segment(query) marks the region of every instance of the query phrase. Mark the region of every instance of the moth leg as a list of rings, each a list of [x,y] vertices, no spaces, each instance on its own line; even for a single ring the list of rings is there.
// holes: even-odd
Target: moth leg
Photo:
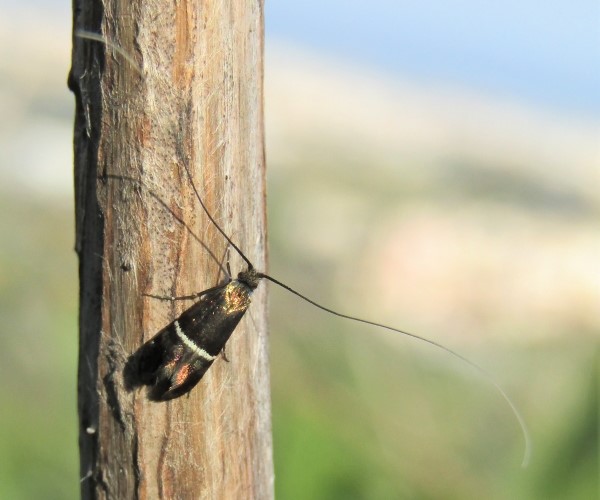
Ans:
[[[164,296],[144,293],[143,296],[165,301],[195,300],[210,292],[223,288],[232,280],[231,275],[231,271],[229,261],[229,249],[230,245],[228,245],[219,264],[219,270],[217,278],[217,283],[219,282],[219,278],[222,270],[226,273],[226,279],[225,283],[219,284],[203,291],[188,295],[180,296]],[[225,267],[222,265],[226,258]]]
[[[166,301],[189,300],[193,300],[200,297],[208,291],[204,291],[195,294],[184,296],[177,296],[179,297],[171,296],[164,296],[149,294],[144,293],[143,296],[148,297],[159,300]]]
[[[231,271],[230,267],[229,254],[230,245],[228,242],[227,248],[224,254],[224,258],[226,258],[225,264],[226,268],[227,276],[227,281],[230,282],[232,278],[231,277]],[[224,345],[220,353],[225,362],[229,362],[230,361],[227,356],[226,350],[226,346]],[[223,263],[222,261],[220,269],[224,268],[223,267],[222,265]]]
[[[153,298],[159,300],[169,301],[186,300],[193,300],[197,299],[210,292],[224,288],[228,284],[230,280],[229,280],[224,284],[218,285],[202,291],[190,295],[180,296],[164,296],[144,293],[143,296]]]
[[[228,243],[227,247],[220,262],[219,261],[218,271],[217,275],[216,282],[219,283],[221,274],[221,271],[225,273],[227,282],[231,281],[232,277],[229,262],[229,256],[230,244]]]
[[[225,362],[230,362],[230,361],[227,356],[226,351],[226,347],[224,346],[220,353]]]

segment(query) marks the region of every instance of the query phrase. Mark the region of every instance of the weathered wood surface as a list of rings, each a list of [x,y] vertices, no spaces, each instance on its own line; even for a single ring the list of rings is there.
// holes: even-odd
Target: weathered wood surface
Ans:
[[[228,363],[219,358],[191,394],[164,404],[147,401],[144,391],[126,392],[122,370],[127,357],[192,303],[161,301],[143,295],[185,295],[208,288],[224,278],[217,261],[223,259],[228,245],[202,213],[181,165],[188,165],[203,199],[220,224],[260,270],[266,269],[265,170],[263,142],[263,2],[198,0],[168,2],[149,0],[128,2],[75,0],[73,29],[101,33],[110,44],[74,37],[73,61],[69,82],[77,101],[75,132],[76,247],[80,260],[80,318],[79,401],[82,498],[187,498],[267,499],[273,497],[273,483],[265,285],[259,285],[248,313],[227,344]],[[230,251],[232,273],[243,270],[242,259]],[[184,220],[201,240],[202,246],[176,218]],[[126,52],[136,63],[128,62],[116,47]],[[141,186],[120,177],[140,179]]]

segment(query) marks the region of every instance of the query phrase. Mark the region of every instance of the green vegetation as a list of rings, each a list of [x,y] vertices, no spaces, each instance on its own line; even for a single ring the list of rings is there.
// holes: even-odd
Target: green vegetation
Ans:
[[[277,496],[284,499],[493,498],[592,499],[597,487],[598,453],[597,416],[598,349],[592,333],[595,319],[583,317],[541,339],[505,340],[499,332],[486,343],[445,337],[448,331],[435,332],[437,339],[457,348],[490,369],[515,399],[530,426],[535,446],[531,468],[521,471],[522,437],[509,410],[490,386],[454,360],[421,344],[327,316],[273,288],[271,312],[273,412]],[[77,452],[76,389],[77,340],[76,323],[76,259],[73,250],[73,217],[69,208],[4,193],[1,199],[0,304],[4,327],[3,347],[0,353],[1,396],[0,429],[0,499],[77,498],[79,485]],[[285,206],[285,184],[295,186],[290,203],[314,186],[279,178],[271,190],[271,236],[274,273],[327,304],[372,317],[360,295],[349,300],[338,276],[354,272],[343,254],[338,261],[306,250],[286,243],[286,222],[278,215],[292,210]],[[386,293],[364,289],[358,282],[353,294]],[[384,220],[376,214],[367,214],[363,221]],[[390,210],[390,202],[380,198],[382,210]],[[354,259],[361,249],[352,248],[348,250]],[[530,329],[538,329],[534,315]],[[516,339],[514,332],[507,332],[507,339]]]

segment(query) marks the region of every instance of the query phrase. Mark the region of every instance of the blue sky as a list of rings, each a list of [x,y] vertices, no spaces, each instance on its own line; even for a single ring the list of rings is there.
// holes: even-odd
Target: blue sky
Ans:
[[[266,42],[276,43],[280,40],[291,44],[405,78],[433,82],[442,86],[446,83],[587,116],[595,119],[600,116],[600,0],[411,0],[304,0],[265,0]],[[30,0],[29,4],[63,17],[70,23],[70,0]],[[18,0],[0,0],[0,13],[8,6],[22,6]]]
[[[354,0],[286,1],[267,0],[265,4],[266,34],[268,40],[276,39],[404,77],[452,84],[597,118],[600,113],[600,5],[599,0],[559,1],[505,0],[501,2],[482,0],[405,1],[401,0],[382,0],[367,2]]]

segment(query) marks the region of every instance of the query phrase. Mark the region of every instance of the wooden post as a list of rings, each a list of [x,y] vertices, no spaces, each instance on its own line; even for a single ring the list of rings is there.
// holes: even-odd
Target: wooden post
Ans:
[[[263,137],[263,8],[262,1],[232,0],[118,1],[74,0],[74,29],[101,34],[103,42],[75,36],[69,85],[76,97],[75,148],[76,238],[80,275],[79,411],[82,497],[126,499],[273,498],[273,481],[269,387],[267,353],[265,284],[261,284],[253,296],[253,304],[227,344],[228,363],[219,358],[191,394],[163,404],[149,401],[144,391],[127,392],[122,378],[127,357],[192,303],[152,300],[146,294],[182,296],[211,287],[224,278],[218,267],[228,245],[202,212],[181,165],[188,165],[201,196],[218,222],[260,270],[265,270],[265,171]],[[230,251],[230,264],[234,275],[245,267],[240,258]],[[185,222],[200,241],[177,218]]]

